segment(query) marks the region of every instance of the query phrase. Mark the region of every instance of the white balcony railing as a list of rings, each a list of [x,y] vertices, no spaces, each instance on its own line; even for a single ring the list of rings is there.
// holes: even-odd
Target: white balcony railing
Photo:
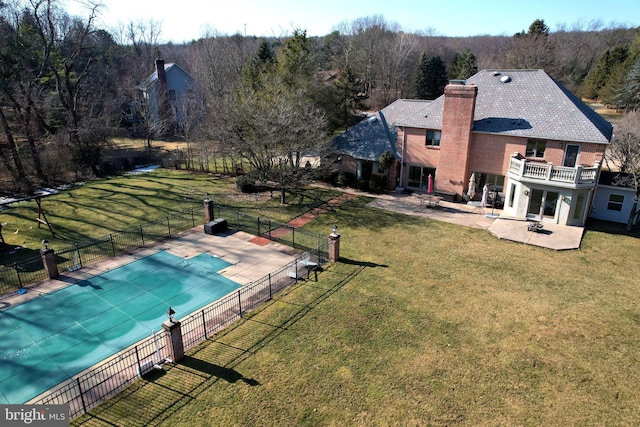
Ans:
[[[510,158],[509,175],[520,180],[540,181],[542,183],[546,180],[549,184],[556,183],[568,184],[570,185],[591,184],[595,185],[598,174],[599,166],[589,167],[578,166],[574,167],[565,167],[557,166],[547,163],[538,163],[519,158],[514,156]]]

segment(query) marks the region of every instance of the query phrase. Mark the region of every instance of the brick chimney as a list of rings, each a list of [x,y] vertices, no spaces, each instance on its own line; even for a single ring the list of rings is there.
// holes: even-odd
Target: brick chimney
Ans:
[[[164,63],[163,59],[159,58],[155,61],[158,84],[158,97],[157,102],[158,114],[158,118],[160,122],[159,134],[165,134],[171,127],[171,114],[167,86],[167,82]]]
[[[454,192],[460,197],[463,193],[470,173],[468,164],[470,149],[471,130],[473,123],[477,93],[477,87],[473,85],[468,85],[463,81],[451,81],[444,89],[444,106],[442,127],[441,131],[440,160],[438,166],[436,187],[438,191]]]

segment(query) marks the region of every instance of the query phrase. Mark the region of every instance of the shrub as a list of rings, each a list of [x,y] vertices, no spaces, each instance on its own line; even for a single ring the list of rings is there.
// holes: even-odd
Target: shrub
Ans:
[[[241,192],[246,193],[255,192],[255,180],[249,175],[242,175],[237,177],[235,182],[236,186]]]
[[[377,194],[383,193],[386,189],[386,185],[387,179],[386,174],[378,173],[372,173],[370,177],[369,184],[369,190]]]
[[[338,174],[338,179],[337,177],[338,184],[349,187],[353,186],[356,180],[354,174],[350,172],[342,172]]]

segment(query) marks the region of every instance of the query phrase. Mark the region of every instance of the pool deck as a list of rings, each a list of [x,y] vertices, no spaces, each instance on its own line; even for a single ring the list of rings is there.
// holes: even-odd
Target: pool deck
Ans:
[[[287,264],[295,259],[295,252],[291,247],[274,242],[261,245],[250,242],[255,236],[242,232],[229,232],[216,235],[205,234],[201,225],[200,226],[174,235],[167,239],[132,250],[107,259],[90,264],[76,271],[60,271],[61,275],[55,279],[45,280],[28,286],[28,291],[23,295],[15,294],[3,297],[0,301],[0,310],[14,306],[73,284],[101,274],[153,254],[159,251],[165,251],[185,259],[205,253],[216,256],[232,264],[217,273],[242,285],[246,285],[263,277]]]

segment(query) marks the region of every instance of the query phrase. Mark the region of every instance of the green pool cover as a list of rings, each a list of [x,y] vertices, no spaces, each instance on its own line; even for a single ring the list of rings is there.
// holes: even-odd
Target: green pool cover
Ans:
[[[169,306],[175,310],[177,319],[183,317],[237,289],[240,285],[218,274],[220,270],[231,264],[208,254],[202,254],[189,259],[184,259],[166,252],[159,252],[87,280],[72,285],[0,312],[0,404],[22,404],[93,365],[161,329],[161,324],[167,319],[165,313]]]

